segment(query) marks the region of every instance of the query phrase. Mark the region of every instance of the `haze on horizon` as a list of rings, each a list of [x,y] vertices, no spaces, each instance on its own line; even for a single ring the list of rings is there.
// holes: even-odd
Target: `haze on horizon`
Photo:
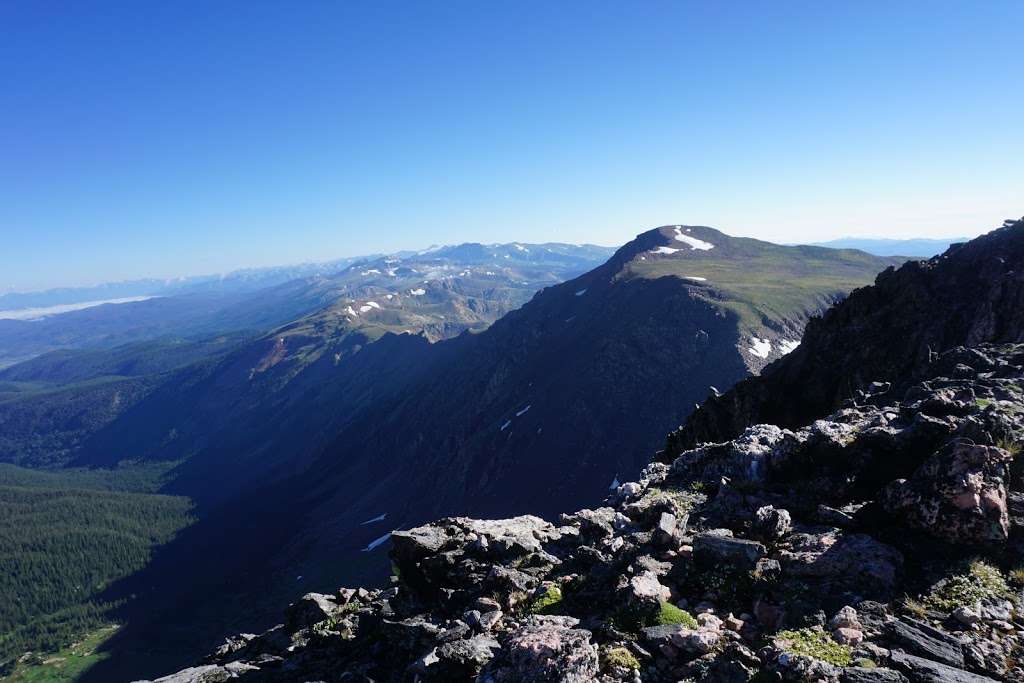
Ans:
[[[406,3],[200,4],[113,3],[95,6],[26,4],[0,7],[6,36],[0,47],[7,68],[0,75],[0,291],[194,275],[463,242],[554,241],[619,245],[650,226],[683,222],[778,242],[815,242],[854,235],[894,238],[976,236],[1024,212],[1024,168],[1011,162],[1023,153],[1024,57],[1016,47],[1024,9],[1019,2],[741,5],[655,2],[638,7],[606,2],[410,5]]]

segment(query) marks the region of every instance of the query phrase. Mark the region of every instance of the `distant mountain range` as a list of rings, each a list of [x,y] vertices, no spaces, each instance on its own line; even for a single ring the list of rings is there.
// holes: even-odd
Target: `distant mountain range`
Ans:
[[[359,256],[338,259],[324,262],[272,267],[244,269],[222,274],[191,276],[163,279],[152,278],[77,287],[65,287],[33,292],[12,292],[0,295],[0,311],[11,311],[30,308],[43,308],[128,298],[163,296],[188,293],[194,294],[215,292],[224,293],[248,292],[303,278],[329,275],[372,256]]]
[[[953,244],[965,242],[970,238],[963,237],[940,239],[917,238],[905,239],[847,237],[825,242],[813,243],[817,246],[839,249],[856,249],[879,256],[898,256],[928,258],[946,251]]]
[[[605,260],[614,249],[589,245],[541,244],[474,245],[466,244],[413,253],[345,260],[307,266],[241,271],[222,278],[194,278],[174,283],[139,282],[80,290],[56,290],[37,301],[32,295],[9,295],[0,298],[7,305],[71,305],[72,300],[142,293],[149,299],[96,306],[35,319],[0,319],[0,368],[57,349],[109,348],[164,337],[193,339],[230,332],[266,331],[344,300],[355,302],[361,292],[402,295],[406,310],[425,309],[424,303],[439,301],[433,293],[417,300],[410,290],[438,291],[438,287],[460,288],[491,301],[488,311],[467,311],[466,325],[477,327],[524,303],[538,288],[576,275]],[[459,312],[436,310],[432,318],[406,322],[415,330],[422,323],[429,337],[435,338],[464,329]]]

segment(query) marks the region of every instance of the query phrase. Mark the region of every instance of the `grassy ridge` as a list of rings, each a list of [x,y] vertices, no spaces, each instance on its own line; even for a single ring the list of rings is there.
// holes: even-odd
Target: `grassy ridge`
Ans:
[[[806,246],[783,246],[746,238],[732,238],[708,229],[694,228],[694,235],[717,244],[713,250],[693,251],[684,246],[677,253],[667,256],[647,254],[630,262],[622,276],[649,278],[668,276],[705,278],[710,301],[736,312],[747,328],[759,328],[764,318],[800,319],[809,311],[831,303],[827,299],[845,296],[853,289],[871,283],[878,272],[899,262],[899,258],[881,258],[854,250],[840,250]],[[669,242],[679,248],[679,242]]]
[[[153,490],[166,467],[128,467],[110,471],[65,470],[57,472],[38,472],[5,465],[0,467],[0,672],[26,651],[54,652],[86,633],[108,623],[106,612],[112,605],[97,602],[96,596],[112,582],[141,568],[149,561],[153,548],[166,542],[192,521],[189,499],[134,491],[128,489]]]

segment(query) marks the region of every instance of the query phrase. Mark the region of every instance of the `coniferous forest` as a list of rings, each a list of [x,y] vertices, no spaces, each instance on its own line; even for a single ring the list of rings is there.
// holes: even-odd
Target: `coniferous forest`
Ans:
[[[57,472],[31,471],[9,465],[0,465],[0,519],[6,520],[0,529],[0,672],[11,665],[16,657],[27,651],[52,651],[109,620],[108,612],[114,605],[98,597],[109,584],[145,566],[154,548],[168,540],[191,521],[191,502],[186,498],[150,493],[160,473],[160,468],[128,467],[108,471],[64,470]]]

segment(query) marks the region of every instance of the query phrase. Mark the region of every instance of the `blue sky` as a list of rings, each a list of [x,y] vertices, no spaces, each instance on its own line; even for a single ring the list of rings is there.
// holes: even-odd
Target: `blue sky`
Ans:
[[[1023,2],[647,2],[46,2],[4,2],[0,16],[0,291],[154,276],[167,277],[464,241],[563,241],[620,244],[647,227],[684,221],[777,241],[813,241],[850,234],[905,236],[975,235],[1024,212],[1024,55],[1019,48]]]

